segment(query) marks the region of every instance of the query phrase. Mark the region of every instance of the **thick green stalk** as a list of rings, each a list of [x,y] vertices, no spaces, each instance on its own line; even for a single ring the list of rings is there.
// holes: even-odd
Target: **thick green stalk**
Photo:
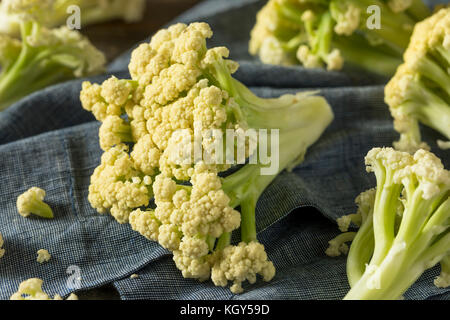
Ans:
[[[348,37],[340,36],[335,38],[333,42],[333,46],[338,49],[339,49],[345,61],[350,64],[355,65],[372,72],[378,74],[389,77],[395,74],[398,66],[403,62],[400,54],[394,55],[386,53],[380,50],[380,46],[372,47],[358,35],[353,35]]]
[[[384,260],[374,264],[373,258],[368,268],[377,268],[378,275],[373,280],[373,274],[366,271],[361,278],[352,287],[344,299],[355,300],[398,299],[417,279],[425,270],[435,265],[445,256],[450,252],[450,232],[448,232],[445,222],[450,218],[450,199],[447,199],[436,208],[431,217],[419,233],[413,226],[409,237],[397,236],[394,242]],[[406,213],[413,217],[419,217],[423,211],[422,206],[416,206],[412,201],[410,213]],[[412,223],[406,222],[404,226],[409,227]]]
[[[419,80],[414,80],[409,83],[410,87],[407,92],[408,100],[400,107],[405,109],[405,114],[409,114],[424,124],[438,131],[450,140],[450,126],[448,125],[450,122],[450,105],[435,93],[426,87],[426,84]]]
[[[218,251],[223,249],[228,246],[231,242],[231,234],[230,232],[226,232],[221,235],[217,241],[216,248],[215,246],[215,251]]]
[[[414,66],[419,73],[426,78],[432,81],[442,89],[447,95],[450,99],[450,76],[447,71],[447,69],[443,69],[443,66],[438,64],[431,58],[427,56],[423,56],[423,57],[417,60],[417,64]]]
[[[401,187],[393,182],[393,171],[383,166],[379,159],[374,165],[374,170],[377,180],[377,192],[374,206],[373,221],[374,239],[375,243],[374,252],[371,262],[377,265],[383,260],[391,247],[394,240],[395,220],[395,214],[397,207],[398,200],[400,195]]]
[[[32,199],[29,204],[28,207],[29,207],[29,211],[38,216],[45,218],[50,219],[54,217],[53,211],[52,210],[48,204],[40,200]]]
[[[362,226],[361,226],[352,242],[348,255],[346,268],[348,280],[351,287],[353,287],[358,280],[362,277],[366,268],[366,264],[368,264],[373,254],[374,246],[373,221],[372,216],[369,216]]]

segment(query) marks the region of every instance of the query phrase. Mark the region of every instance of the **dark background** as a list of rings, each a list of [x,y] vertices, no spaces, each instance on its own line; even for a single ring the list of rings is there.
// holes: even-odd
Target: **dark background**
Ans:
[[[105,54],[109,62],[131,47],[135,44],[145,39],[150,39],[150,36],[177,16],[202,0],[148,0],[144,17],[141,22],[129,24],[119,21],[114,21],[85,27],[81,30],[83,34],[87,35],[93,44]],[[109,285],[104,287],[87,291],[76,292],[80,299],[119,299],[117,292],[112,286]]]
[[[105,23],[85,27],[80,31],[89,37],[92,43],[105,54],[109,62],[138,42],[148,38],[165,24],[183,12],[200,2],[200,0],[148,0],[144,17],[140,22],[130,24],[120,21],[112,21]]]

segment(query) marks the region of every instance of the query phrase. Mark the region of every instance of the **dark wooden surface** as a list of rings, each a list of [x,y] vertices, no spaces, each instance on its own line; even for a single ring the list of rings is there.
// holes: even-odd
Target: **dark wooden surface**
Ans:
[[[183,12],[200,2],[200,0],[147,0],[147,4],[145,12],[144,19],[140,22],[129,24],[119,21],[113,21],[96,25],[92,25],[82,29],[82,32],[87,35],[94,45],[105,53],[109,61],[110,61],[128,49],[136,43],[147,38],[165,24]]]
[[[201,1],[202,0],[147,0],[147,5],[144,18],[141,22],[129,24],[119,21],[113,21],[96,25],[88,26],[81,31],[86,34],[95,46],[104,52],[109,62],[131,47],[136,43],[147,38],[161,27],[182,13]],[[108,285],[101,288],[83,291],[77,293],[80,299],[87,299],[91,300],[98,299],[120,299],[116,291],[112,286]]]

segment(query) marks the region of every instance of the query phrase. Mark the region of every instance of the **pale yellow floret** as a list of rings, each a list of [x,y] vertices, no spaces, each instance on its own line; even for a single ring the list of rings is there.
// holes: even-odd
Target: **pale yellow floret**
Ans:
[[[160,150],[156,146],[153,141],[150,134],[141,137],[134,146],[132,151],[130,155],[137,169],[147,175],[153,175],[158,167],[161,154]]]
[[[419,182],[418,187],[422,194],[422,199],[430,199],[443,192],[447,191],[450,183],[450,172],[445,169],[440,159],[432,153],[426,150],[420,149],[413,155],[406,152],[397,151],[391,148],[373,148],[366,156],[367,172],[375,171],[377,167],[382,166],[387,171],[394,173],[392,182],[400,184],[401,183],[406,184],[408,180],[414,183]]]
[[[259,57],[261,61],[266,64],[279,65],[293,65],[295,62],[285,51],[282,46],[282,45],[275,37],[271,36],[267,36],[261,43],[259,49]]]
[[[116,115],[112,115],[106,117],[103,121],[102,125],[100,126],[99,133],[100,146],[103,150],[107,150],[115,145],[117,145],[124,142],[128,142],[129,139],[131,139],[131,127],[127,124],[125,120]]]
[[[180,242],[179,250],[183,252],[183,255],[190,257],[194,259],[197,259],[207,255],[209,250],[207,243],[203,240],[198,238],[185,236],[182,240],[181,244]]]
[[[59,294],[54,295],[53,299],[46,293],[42,290],[43,280],[38,278],[31,278],[24,281],[19,285],[18,291],[11,296],[9,300],[64,300]],[[73,293],[65,300],[78,300],[78,297]]]
[[[211,273],[211,265],[209,257],[195,258],[190,257],[184,255],[182,251],[177,250],[173,252],[173,259],[178,269],[181,271],[184,278],[192,278],[197,279],[200,281],[205,281],[210,277]]]
[[[422,192],[422,197],[425,199],[431,199],[442,191],[448,190],[450,183],[450,171],[445,170],[441,160],[431,152],[420,149],[414,155],[415,164],[410,166],[410,170],[415,176],[420,183],[420,188]]]
[[[38,202],[43,202],[44,199],[46,194],[45,190],[42,189],[37,187],[32,187],[29,189],[24,193],[20,195],[17,199],[17,207],[18,211],[21,216],[26,217],[30,216],[33,212],[33,203]]]
[[[450,50],[450,8],[443,8],[428,18],[416,24],[409,45],[404,54],[404,63],[398,67],[397,72],[385,87],[385,100],[389,107],[394,120],[394,129],[400,133],[400,140],[393,143],[396,149],[413,153],[420,149],[429,149],[428,145],[422,141],[418,141],[420,136],[418,121],[413,114],[415,111],[403,106],[408,103],[411,98],[409,93],[412,85],[421,80],[421,75],[417,70],[422,59],[428,55],[433,53],[439,47],[445,50]],[[395,1],[399,3],[402,1]]]
[[[304,67],[309,68],[318,68],[322,67],[322,63],[320,59],[317,55],[312,54],[310,48],[306,45],[302,45],[298,48],[296,56],[298,60],[302,63]]]
[[[325,252],[326,255],[332,257],[336,257],[341,255],[341,254],[345,255],[348,254],[349,248],[347,244],[347,242],[349,242],[353,240],[356,234],[355,232],[346,232],[340,234],[333,239],[328,242],[329,245]]]
[[[101,96],[105,98],[105,100],[108,104],[112,104],[120,106],[124,105],[127,101],[133,89],[131,83],[127,81],[122,81],[118,79],[114,76],[105,81],[103,83],[101,87]]]
[[[243,291],[242,282],[247,281],[252,284],[256,282],[257,275],[261,275],[264,281],[270,281],[275,275],[275,268],[272,262],[269,261],[263,245],[257,242],[246,243],[242,242],[235,246],[231,245],[226,247],[220,252],[218,252],[216,259],[212,268],[211,278],[215,285],[220,286],[226,286],[229,280],[230,281],[234,282],[230,289],[234,293],[240,293]]]
[[[41,249],[37,251],[37,256],[38,254],[36,261],[41,264],[47,262],[51,259],[51,254],[47,251],[49,250],[43,249]]]
[[[333,49],[327,56],[326,60],[327,66],[327,70],[341,70],[343,66],[344,62],[344,60],[339,50],[337,49]]]
[[[139,179],[139,183],[135,183],[138,172],[135,168],[133,161],[127,153],[128,149],[125,145],[119,145],[110,149],[103,154],[101,160],[101,164],[94,170],[89,188],[89,192],[88,199],[92,206],[100,213],[104,213],[108,210],[111,210],[111,214],[121,223],[127,222],[130,212],[139,207],[148,205],[150,194],[148,189],[148,185],[151,181],[151,177]]]
[[[9,300],[51,300],[49,296],[42,289],[43,280],[36,278],[32,278],[22,282],[19,286],[18,291],[11,296]]]
[[[405,152],[401,152],[397,151],[392,148],[372,148],[368,153],[365,158],[367,172],[373,172],[379,164],[393,171],[402,169],[410,165],[414,164],[414,159],[409,153]]]
[[[342,232],[347,232],[349,228],[351,223],[353,222],[358,226],[360,225],[361,217],[361,215],[359,214],[348,214],[350,215],[345,215],[336,219],[336,221],[338,225],[339,230]]]
[[[141,209],[137,209],[132,211],[129,217],[129,222],[133,230],[138,232],[145,237],[150,240],[157,241],[159,236],[159,228],[161,224],[155,217],[153,211],[142,211]]]
[[[353,4],[349,4],[346,9],[345,13],[340,15],[336,20],[337,22],[334,28],[334,30],[337,34],[342,35],[349,36],[353,34],[358,28],[360,24],[361,20],[361,9]]]

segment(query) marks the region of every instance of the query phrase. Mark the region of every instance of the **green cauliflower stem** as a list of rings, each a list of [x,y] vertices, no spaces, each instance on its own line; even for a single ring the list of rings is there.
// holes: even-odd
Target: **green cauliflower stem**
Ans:
[[[432,16],[416,25],[409,46],[404,55],[404,63],[398,69],[395,75],[385,87],[385,99],[390,108],[391,113],[394,119],[394,127],[400,134],[400,140],[394,143],[396,149],[413,153],[420,148],[429,149],[428,145],[421,140],[419,122],[440,132],[446,139],[450,139],[450,77],[449,73],[450,67],[450,8],[443,8]],[[446,148],[446,142],[438,142],[439,147]]]
[[[52,209],[43,201],[45,196],[45,190],[37,187],[32,187],[22,194],[17,198],[17,207],[19,214],[24,217],[28,217],[32,214],[45,218],[52,218],[54,217]]]
[[[56,83],[75,78],[103,73],[106,60],[103,54],[99,51],[78,31],[70,30],[66,27],[62,27],[55,29],[47,29],[38,22],[36,10],[35,6],[39,6],[35,1],[30,0],[26,4],[19,2],[15,4],[14,10],[22,10],[20,25],[21,41],[14,39],[8,35],[0,34],[0,111],[4,110],[14,102],[31,93]]]
[[[41,25],[50,28],[58,27],[66,24],[67,21],[73,12],[68,10],[72,6],[77,6],[80,10],[81,27],[116,19],[121,19],[127,22],[135,22],[141,20],[145,11],[145,0],[129,0],[127,1],[119,0],[39,0],[38,7],[33,10],[33,13]],[[35,0],[5,0],[0,3],[0,33],[7,34],[15,37],[20,35],[20,24],[22,19],[22,15],[27,12],[23,8],[34,6]]]
[[[347,260],[347,274],[351,289],[344,298],[352,300],[389,300],[400,299],[403,294],[419,277],[427,269],[441,262],[442,266],[442,275],[435,280],[435,284],[440,287],[448,286],[448,258],[450,254],[450,172],[445,170],[439,158],[422,148],[413,155],[390,148],[374,148],[366,156],[367,171],[375,173],[377,184],[376,191],[369,191],[359,203],[359,209],[365,211],[366,215],[351,245]]]
[[[263,63],[289,65],[301,63],[306,68],[325,67],[329,70],[341,70],[345,62],[375,73],[387,76],[393,75],[397,67],[401,62],[401,56],[407,46],[414,24],[430,14],[429,10],[421,0],[403,1],[341,0],[270,0],[257,15],[257,21],[251,33],[251,39],[249,45],[249,52],[253,55],[258,55]],[[373,5],[380,7],[380,28],[369,28],[366,24],[374,12],[367,12],[368,8]]]
[[[176,265],[185,277],[206,280],[210,278],[217,286],[225,286],[232,281],[231,290],[236,293],[242,292],[242,282],[255,283],[258,274],[267,282],[275,276],[275,268],[257,239],[255,210],[258,199],[280,171],[292,168],[303,160],[307,149],[318,139],[333,119],[333,113],[326,100],[311,93],[288,94],[277,98],[261,98],[256,96],[244,85],[232,77],[239,64],[229,59],[226,47],[207,48],[205,40],[213,35],[207,23],[193,23],[189,25],[177,24],[156,33],[149,43],[142,44],[133,52],[129,67],[132,80],[110,78],[100,85],[85,82],[80,97],[84,108],[92,113],[102,124],[99,131],[100,146],[104,151],[100,165],[93,173],[89,190],[89,202],[100,213],[110,212],[120,223],[129,222],[134,230],[173,252]],[[268,137],[268,151],[272,149],[272,129],[279,129],[279,142],[273,146],[279,148],[279,167],[264,176],[260,171],[271,166],[266,162],[238,163],[237,159],[228,163],[218,153],[222,147],[226,157],[227,151],[245,161],[258,149],[255,138],[245,139],[245,131],[249,129],[267,129]],[[235,138],[227,147],[226,129],[232,129],[238,139],[244,139],[243,149],[238,147]],[[194,159],[196,134],[200,135],[203,156]],[[241,241],[238,245],[231,245],[231,233],[240,227]],[[224,142],[218,150],[215,145]]]

